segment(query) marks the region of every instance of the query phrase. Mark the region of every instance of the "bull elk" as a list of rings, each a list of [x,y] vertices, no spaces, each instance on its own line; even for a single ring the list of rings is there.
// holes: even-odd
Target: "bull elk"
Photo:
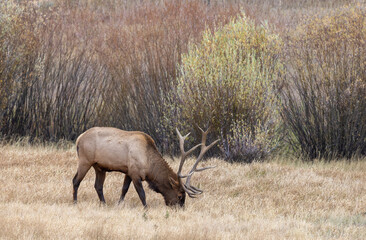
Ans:
[[[73,180],[73,195],[74,203],[77,203],[77,193],[80,183],[83,179],[90,168],[93,167],[96,173],[95,186],[96,191],[101,202],[105,203],[103,192],[103,188],[106,172],[117,171],[124,173],[125,175],[122,192],[119,203],[123,201],[132,181],[142,203],[146,207],[145,193],[142,185],[142,181],[147,181],[151,189],[163,195],[166,205],[170,206],[179,204],[180,206],[184,206],[186,194],[192,198],[204,191],[190,185],[190,180],[193,174],[213,167],[208,167],[197,169],[197,167],[206,152],[218,142],[218,139],[206,147],[206,140],[209,129],[205,131],[199,128],[202,133],[202,142],[187,151],[184,150],[184,141],[189,134],[183,137],[176,128],[179,139],[180,149],[182,153],[178,171],[176,174],[163,158],[157,149],[154,140],[148,135],[142,132],[132,131],[125,131],[115,128],[99,127],[95,127],[88,130],[79,136],[76,142],[78,157],[79,159],[77,172]],[[201,145],[201,151],[192,168],[186,176],[181,174],[183,166],[187,156],[195,150]],[[186,178],[186,183],[182,182],[183,178]]]

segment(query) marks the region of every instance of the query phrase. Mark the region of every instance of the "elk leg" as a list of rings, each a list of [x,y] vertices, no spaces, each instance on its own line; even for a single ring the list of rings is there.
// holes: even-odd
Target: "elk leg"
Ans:
[[[73,179],[73,198],[75,205],[77,202],[77,192],[80,184],[83,179],[90,168],[92,166],[83,165],[79,165],[78,168],[77,172]]]
[[[145,208],[147,207],[146,202],[145,192],[142,185],[141,179],[133,179],[133,183],[136,190],[142,203]]]
[[[103,191],[103,187],[106,175],[106,172],[102,170],[95,166],[93,166],[95,170],[96,175],[95,184],[94,186],[100,200],[100,203],[101,201],[104,205],[106,203],[104,198]]]
[[[126,173],[122,189],[122,193],[120,199],[118,203],[121,203],[124,199],[127,192],[129,188],[130,184],[132,180]]]

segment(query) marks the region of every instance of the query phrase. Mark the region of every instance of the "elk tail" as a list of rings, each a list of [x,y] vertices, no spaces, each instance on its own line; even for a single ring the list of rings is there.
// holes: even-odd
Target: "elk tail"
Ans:
[[[77,138],[76,143],[77,154],[79,158],[79,143],[80,139],[84,133],[82,134]]]

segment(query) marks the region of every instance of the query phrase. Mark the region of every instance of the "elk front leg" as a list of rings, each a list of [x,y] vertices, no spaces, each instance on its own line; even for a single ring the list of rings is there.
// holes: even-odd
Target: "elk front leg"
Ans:
[[[136,190],[142,203],[145,208],[147,207],[146,203],[146,199],[144,190],[142,184],[141,179],[133,179],[133,183]]]
[[[122,193],[120,199],[118,203],[119,204],[123,201],[128,190],[131,182],[132,180],[126,173],[122,189]]]

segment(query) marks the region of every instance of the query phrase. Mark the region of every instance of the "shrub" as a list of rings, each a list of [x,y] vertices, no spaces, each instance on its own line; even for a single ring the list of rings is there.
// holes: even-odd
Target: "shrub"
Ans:
[[[22,89],[26,90],[31,83],[25,77],[33,71],[37,55],[36,53],[39,47],[37,38],[34,32],[35,26],[32,22],[34,22],[34,16],[27,14],[26,8],[16,4],[12,1],[5,1],[0,3],[0,94],[1,110],[0,114],[1,118],[1,125],[2,129],[12,124],[5,115],[7,111],[17,114],[17,107],[14,107],[16,102],[15,98],[24,99],[24,94],[19,94],[18,89]],[[12,108],[8,106],[12,104]]]
[[[6,136],[29,136],[31,140],[37,138],[44,140],[73,139],[82,131],[95,122],[95,104],[99,101],[101,77],[101,68],[96,64],[94,55],[87,40],[88,36],[81,32],[83,28],[77,28],[75,22],[69,19],[70,12],[62,13],[62,9],[44,9],[30,3],[16,4],[12,1],[7,1],[0,5],[0,52],[1,56],[0,69],[1,84],[0,88],[1,100],[1,133]],[[80,34],[78,38],[74,38],[76,34]]]
[[[175,111],[182,117],[178,120],[183,128],[190,129],[196,124],[201,126],[210,125],[213,133],[212,138],[221,138],[220,148],[225,157],[230,160],[251,161],[256,158],[260,158],[269,153],[277,142],[278,110],[279,102],[274,89],[278,75],[282,70],[282,66],[278,59],[281,46],[281,41],[278,36],[270,31],[267,25],[256,26],[254,22],[242,15],[228,24],[219,28],[213,33],[208,30],[204,32],[202,41],[198,44],[192,44],[187,54],[183,55],[181,70],[176,92],[170,94],[177,97],[178,104]],[[165,119],[171,119],[176,116],[170,116]]]
[[[303,154],[311,159],[322,158],[344,157],[349,158],[358,153],[366,154],[366,34],[366,10],[361,7],[343,7],[322,17],[314,17],[298,27],[296,31],[289,36],[289,44],[288,60],[289,68],[289,81],[283,91],[284,103],[282,114],[285,124],[291,131],[294,137],[290,140],[291,144],[298,147]]]

